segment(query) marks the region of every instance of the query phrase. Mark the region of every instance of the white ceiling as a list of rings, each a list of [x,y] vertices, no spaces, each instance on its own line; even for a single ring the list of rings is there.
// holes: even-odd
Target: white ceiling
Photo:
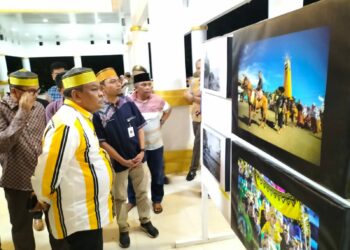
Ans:
[[[92,40],[105,39],[122,40],[125,28],[122,24],[122,19],[129,20],[129,13],[120,11],[116,12],[96,13],[0,13],[0,32],[7,41],[11,41],[15,43],[27,41],[55,41],[73,40]]]

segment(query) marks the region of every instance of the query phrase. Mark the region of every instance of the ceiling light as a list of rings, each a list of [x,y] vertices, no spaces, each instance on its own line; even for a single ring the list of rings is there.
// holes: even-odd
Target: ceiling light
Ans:
[[[48,20],[47,18],[43,18],[42,20],[45,24],[46,22],[47,24]]]
[[[16,32],[18,30],[15,28],[11,28],[11,31]]]

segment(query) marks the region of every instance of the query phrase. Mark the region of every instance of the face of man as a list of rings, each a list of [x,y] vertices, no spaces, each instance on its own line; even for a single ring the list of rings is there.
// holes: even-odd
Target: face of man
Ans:
[[[16,102],[19,102],[20,98],[21,100],[22,95],[27,94],[34,95],[35,97],[36,98],[40,91],[40,88],[38,87],[19,86],[16,86],[11,88],[11,95]]]
[[[52,79],[55,80],[57,75],[58,74],[63,72],[66,70],[63,68],[56,68],[58,69],[53,69],[52,73],[51,76],[52,74]]]
[[[83,85],[82,87],[82,91],[77,90],[73,90],[72,95],[72,97],[73,101],[77,103],[77,104],[91,113],[93,113],[99,110],[103,105],[103,94],[100,88],[100,86],[98,82],[91,82],[91,83]]]
[[[102,85],[103,90],[106,95],[111,96],[117,96],[121,94],[122,89],[122,85],[121,80],[117,77],[112,77],[114,78],[109,78],[104,81],[104,85]]]
[[[135,84],[135,90],[139,98],[143,100],[148,99],[152,93],[153,87],[153,85],[151,81],[145,81],[143,82],[142,82]]]

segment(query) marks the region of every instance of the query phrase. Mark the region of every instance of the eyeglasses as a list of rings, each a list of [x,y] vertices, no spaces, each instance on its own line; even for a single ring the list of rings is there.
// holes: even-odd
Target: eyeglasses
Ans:
[[[17,87],[14,88],[23,92],[27,92],[33,94],[39,94],[41,90],[40,88],[36,89],[24,89]]]

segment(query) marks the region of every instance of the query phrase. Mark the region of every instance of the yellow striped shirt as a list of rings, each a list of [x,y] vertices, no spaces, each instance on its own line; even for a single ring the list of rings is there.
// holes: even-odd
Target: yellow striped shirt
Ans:
[[[52,118],[47,125],[44,133],[43,142],[43,153],[39,156],[38,163],[32,181],[33,188],[39,200],[50,204],[49,217],[52,233],[55,238],[61,239],[79,231],[92,230],[100,228],[112,222],[112,203],[110,191],[112,186],[112,171],[109,159],[106,152],[101,148],[91,120],[92,115],[70,100],[65,100],[64,104]]]

